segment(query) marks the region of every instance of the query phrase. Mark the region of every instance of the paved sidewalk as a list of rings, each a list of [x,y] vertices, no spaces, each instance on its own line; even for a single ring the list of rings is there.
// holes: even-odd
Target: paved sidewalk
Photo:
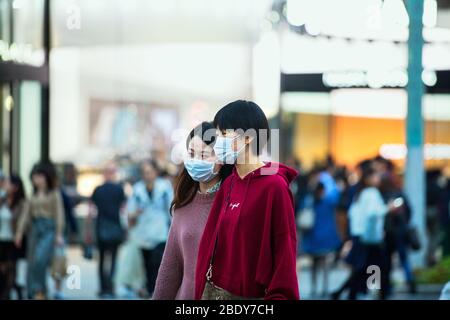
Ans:
[[[97,295],[98,289],[97,264],[95,260],[88,261],[83,258],[81,249],[77,247],[68,248],[68,264],[79,267],[80,273],[80,289],[68,289],[67,280],[64,286],[64,294],[66,299],[98,299]],[[395,292],[391,299],[396,300],[435,300],[439,298],[441,286],[418,286],[418,294],[414,295],[408,294],[404,284],[402,271],[398,269],[393,272],[393,281],[397,284]],[[299,282],[301,298],[306,300],[317,299],[323,300],[329,298],[329,296],[311,296],[311,279],[310,268],[308,259],[303,258],[299,260]],[[328,293],[339,287],[345,281],[350,271],[341,264],[337,268],[330,271]],[[322,277],[320,273],[318,276],[318,283],[319,293],[322,286]],[[53,288],[52,280],[49,280],[49,287]],[[374,299],[369,294],[365,299]]]

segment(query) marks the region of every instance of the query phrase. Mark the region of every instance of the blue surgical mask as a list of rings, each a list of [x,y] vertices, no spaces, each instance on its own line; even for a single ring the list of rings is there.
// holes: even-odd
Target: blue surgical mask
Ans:
[[[187,171],[194,181],[203,182],[210,182],[213,178],[217,176],[218,172],[214,172],[215,163],[210,161],[195,159],[190,159],[184,160],[184,165]]]
[[[214,147],[214,151],[216,156],[221,163],[228,164],[235,164],[240,153],[244,149],[245,145],[243,145],[241,149],[235,152],[232,147],[233,141],[240,136],[232,137],[226,137],[218,136],[215,143]]]

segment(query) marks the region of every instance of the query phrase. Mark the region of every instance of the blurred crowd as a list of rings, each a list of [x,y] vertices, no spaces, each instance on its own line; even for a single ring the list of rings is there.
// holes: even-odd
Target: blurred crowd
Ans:
[[[118,181],[118,168],[115,162],[107,162],[102,169],[104,182],[96,188],[89,198],[84,199],[77,194],[74,170],[65,170],[61,175],[51,163],[37,163],[29,175],[33,191],[26,196],[22,178],[13,174],[9,176],[0,173],[0,299],[48,299],[47,274],[49,269],[54,280],[54,299],[63,299],[62,282],[66,274],[67,261],[66,250],[69,243],[81,245],[85,260],[98,257],[99,298],[146,298],[152,295],[171,223],[170,208],[173,198],[173,175],[168,174],[163,163],[147,160],[139,164],[139,179],[133,181],[130,192],[125,192],[124,181]],[[449,217],[450,183],[440,169],[427,171],[426,224],[427,242],[423,244],[412,220],[413,213],[407,197],[402,191],[402,176],[391,161],[379,156],[359,163],[355,170],[337,166],[331,157],[307,172],[303,170],[301,164],[294,159],[289,159],[286,164],[297,169],[300,173],[290,186],[294,196],[296,220],[298,231],[298,255],[309,257],[311,261],[312,297],[321,295],[333,299],[339,299],[345,292],[350,300],[367,291],[368,266],[378,266],[381,272],[379,297],[384,300],[392,294],[391,273],[395,261],[399,261],[411,293],[416,292],[416,281],[410,262],[410,253],[421,248],[426,249],[426,263],[431,266],[450,253],[450,221]],[[341,261],[351,267],[351,274],[337,291],[329,293],[328,284],[329,271]],[[89,213],[81,226],[75,214],[75,206],[83,201],[89,203]],[[319,272],[323,274],[322,289],[317,288]]]
[[[123,297],[147,297],[152,293],[164,249],[170,223],[169,207],[173,197],[172,180],[156,161],[147,160],[140,165],[141,178],[133,184],[131,194],[126,196],[123,182],[118,181],[118,169],[115,162],[108,162],[102,169],[104,183],[96,188],[90,197],[84,198],[77,193],[73,166],[61,174],[52,163],[39,163],[34,166],[29,176],[32,186],[32,193],[26,196],[23,179],[15,174],[10,176],[0,175],[0,299],[63,299],[62,282],[67,275],[67,246],[71,244],[82,245],[84,259],[94,259],[98,250],[98,274],[100,286],[99,298],[112,298],[118,293]],[[75,212],[76,204],[89,203],[89,213],[85,219],[79,219]],[[55,288],[49,290],[47,278],[49,269]],[[53,297],[49,297],[49,291],[54,293]]]
[[[360,162],[354,170],[337,166],[331,157],[308,172],[302,172],[300,162],[290,159],[288,164],[297,168],[301,173],[291,186],[296,205],[296,218],[299,235],[299,255],[305,255],[311,258],[312,266],[311,278],[312,288],[312,296],[318,297],[317,278],[320,269],[323,273],[323,286],[321,295],[334,299],[339,299],[345,291],[349,299],[355,299],[361,294],[367,293],[367,281],[372,272],[371,266],[379,267],[380,275],[378,291],[380,300],[388,298],[392,293],[391,273],[393,269],[393,261],[399,261],[411,294],[416,293],[416,281],[409,258],[411,251],[425,249],[426,264],[431,267],[444,257],[450,255],[450,228],[449,213],[450,183],[441,170],[434,169],[427,172],[426,179],[427,186],[426,203],[426,244],[422,243],[417,227],[412,220],[413,213],[408,198],[402,191],[402,175],[391,160],[378,156]],[[338,290],[329,294],[328,289],[329,271],[341,260],[351,268],[351,275]]]
[[[10,299],[14,293],[17,299],[46,299],[47,275],[50,266],[55,285],[55,298],[61,298],[62,293],[62,282],[66,273],[65,260],[65,244],[70,235],[78,234],[78,227],[73,209],[74,205],[70,187],[66,190],[59,181],[56,169],[51,163],[39,163],[33,166],[29,177],[32,187],[32,193],[26,196],[23,178],[12,173],[10,176],[0,175],[0,299]]]

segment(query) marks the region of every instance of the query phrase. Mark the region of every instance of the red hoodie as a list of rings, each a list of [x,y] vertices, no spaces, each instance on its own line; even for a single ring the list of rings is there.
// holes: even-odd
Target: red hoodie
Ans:
[[[234,168],[232,175],[224,181],[216,196],[200,243],[196,269],[195,298],[200,300],[206,283],[206,275],[213,249],[217,232],[218,238],[213,266],[212,279],[213,283],[238,296],[269,299],[299,299],[298,283],[296,269],[296,231],[294,215],[293,198],[288,185],[297,175],[297,171],[282,164],[269,162],[263,167],[252,172],[242,179]],[[266,174],[269,169],[272,174]]]

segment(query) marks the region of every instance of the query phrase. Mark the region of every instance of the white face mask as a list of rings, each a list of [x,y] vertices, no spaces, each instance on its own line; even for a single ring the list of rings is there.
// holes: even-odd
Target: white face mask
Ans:
[[[187,171],[194,181],[203,182],[208,182],[218,175],[218,172],[214,172],[215,163],[209,161],[189,158],[184,161],[184,165]]]
[[[214,147],[214,151],[219,161],[224,164],[235,164],[240,153],[245,147],[244,144],[241,149],[235,152],[232,147],[233,141],[240,136],[232,137],[226,137],[218,136],[215,143]]]

